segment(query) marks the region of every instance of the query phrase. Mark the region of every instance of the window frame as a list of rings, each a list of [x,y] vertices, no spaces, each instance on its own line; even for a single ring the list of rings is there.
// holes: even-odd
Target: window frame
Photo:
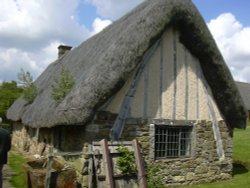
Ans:
[[[150,122],[150,145],[151,145],[149,153],[149,159],[153,161],[154,160],[161,160],[165,159],[168,160],[181,159],[185,159],[192,158],[193,156],[193,150],[195,141],[194,132],[195,131],[194,126],[194,122],[196,121],[188,121],[174,120],[176,121],[170,120],[154,120]],[[178,156],[167,156],[169,155],[161,156],[157,155],[156,151],[158,146],[157,147],[156,141],[157,143],[157,136],[156,134],[157,128],[171,129],[174,130],[174,129],[185,130],[185,129],[188,131],[189,137],[188,145],[186,147],[184,152],[187,152],[188,149],[188,154],[182,155],[180,155],[180,150],[178,150]],[[181,138],[179,138],[179,140],[180,142]],[[180,144],[178,141],[179,145],[181,145]]]

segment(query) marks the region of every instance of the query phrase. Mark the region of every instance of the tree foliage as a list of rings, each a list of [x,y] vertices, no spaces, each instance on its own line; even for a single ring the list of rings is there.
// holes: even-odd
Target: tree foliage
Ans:
[[[51,93],[51,97],[57,102],[61,102],[69,92],[74,84],[75,82],[73,76],[71,75],[69,70],[66,70],[62,65],[60,72],[60,77],[54,79],[54,83],[51,84],[52,91]]]
[[[8,109],[17,98],[20,97],[20,96],[23,91],[23,89],[17,86],[17,82],[15,81],[11,81],[13,82],[3,82],[0,86],[0,116],[4,119],[2,120],[6,121],[6,113]]]
[[[32,75],[27,71],[26,73],[22,68],[21,70],[18,74],[18,78],[20,86],[23,88],[23,93],[22,97],[29,102],[32,102],[37,95],[37,89],[33,81]]]

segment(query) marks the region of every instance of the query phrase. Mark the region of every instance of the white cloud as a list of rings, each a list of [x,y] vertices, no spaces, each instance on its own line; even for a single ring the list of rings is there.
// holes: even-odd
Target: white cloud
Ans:
[[[112,22],[107,18],[115,19],[124,14],[138,4],[144,0],[107,0],[103,1],[99,0],[52,0],[34,0],[30,1],[24,0],[1,0],[0,13],[0,67],[0,81],[8,81],[16,79],[17,75],[21,68],[30,72],[33,76],[35,78],[53,61],[57,58],[57,45],[62,44],[76,46],[89,37],[99,32]],[[103,18],[97,17],[93,22],[91,31],[84,26],[80,24],[79,12],[79,8],[84,1],[96,6],[97,12]]]
[[[13,47],[20,46],[20,43],[24,44],[27,39],[30,43],[26,45],[26,48],[35,47],[40,47],[48,40],[53,40],[56,38],[62,39],[67,42],[71,41],[74,45],[78,43],[79,39],[85,39],[89,35],[88,31],[85,27],[78,24],[74,19],[74,15],[78,5],[78,0],[67,0],[63,1],[59,0],[47,1],[32,0],[34,1],[18,0],[2,0],[0,10],[0,39],[2,42],[1,46],[9,47]]]
[[[110,24],[112,20],[116,19],[143,1],[143,0],[76,0],[55,0],[51,1],[47,0],[34,0],[30,1],[24,0],[1,0],[0,13],[0,80],[5,81],[16,79],[17,72],[22,68],[32,73],[35,78],[57,57],[57,45],[62,44],[75,46],[79,45],[82,41],[95,34]],[[224,13],[215,19],[210,21],[208,25],[227,63],[230,68],[235,79],[250,82],[250,49],[248,43],[250,40],[250,27],[245,27],[230,13]],[[79,6],[82,1],[88,2],[96,7],[99,17],[93,20],[92,31],[88,30],[84,25],[80,25],[78,16]]]
[[[18,49],[12,48],[8,48],[10,49],[0,49],[0,56],[1,68],[0,70],[1,80],[5,80],[3,81],[9,80],[16,79],[17,72],[22,68],[35,74],[37,74],[41,71],[39,67],[37,66],[36,62],[32,59],[30,54],[26,52],[22,51]]]
[[[36,79],[48,65],[52,62],[56,60],[58,51],[57,48],[60,44],[63,44],[63,42],[57,41],[53,41],[49,43],[48,44],[48,45],[42,48],[35,51],[30,51],[14,48],[4,48],[0,47],[0,66],[1,64],[0,73],[0,80],[5,81],[16,80],[17,78],[17,73],[21,71],[19,70],[22,68],[26,71],[28,71],[32,73],[34,79]]]
[[[0,80],[7,81],[15,79],[18,71],[22,68],[27,71],[30,71],[35,78],[57,57],[57,46],[60,44],[65,44],[75,46],[90,36],[90,31],[84,26],[79,24],[77,17],[77,9],[81,0],[63,0],[65,1],[58,0],[48,1],[34,0],[30,1],[24,0],[1,0],[0,13],[0,67],[1,65],[0,74]]]
[[[106,27],[112,23],[110,20],[103,20],[99,18],[96,18],[93,23],[92,26],[93,30],[91,34],[92,35],[96,34],[101,31]]]
[[[250,27],[245,27],[237,20],[233,14],[229,13],[224,13],[219,16],[215,19],[211,20],[208,24],[208,26],[215,39],[218,46],[235,79],[241,81],[246,81],[250,82],[250,73],[249,75],[250,67],[250,50],[249,46],[250,36]]]
[[[105,0],[84,0],[87,2],[93,5],[97,8],[97,14],[102,17],[112,19],[112,20],[116,19],[120,17],[137,5],[144,1],[144,0]]]

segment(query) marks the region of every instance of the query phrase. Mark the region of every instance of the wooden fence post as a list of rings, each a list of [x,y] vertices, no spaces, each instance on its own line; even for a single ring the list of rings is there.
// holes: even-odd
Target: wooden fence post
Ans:
[[[135,138],[133,141],[134,152],[135,154],[136,163],[138,171],[138,175],[136,176],[138,176],[139,186],[141,188],[147,188],[147,182],[145,173],[144,162],[141,154],[140,147],[137,140]]]
[[[90,144],[88,144],[88,151],[89,157],[88,162],[89,160],[88,173],[88,186],[89,188],[93,188],[93,182],[94,170],[93,165],[94,167],[94,161],[93,157],[94,158],[92,149],[92,145]]]
[[[111,160],[110,155],[108,144],[106,139],[104,139],[101,141],[101,145],[103,150],[103,158],[105,166],[105,171],[107,187],[112,188],[114,188],[113,173],[113,169]]]
[[[45,180],[45,188],[50,188],[51,180],[51,171],[53,160],[53,147],[49,147],[48,159],[47,164],[47,168]]]

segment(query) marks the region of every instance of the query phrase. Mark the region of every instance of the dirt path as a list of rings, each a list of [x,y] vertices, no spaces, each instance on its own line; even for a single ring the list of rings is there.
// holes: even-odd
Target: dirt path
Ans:
[[[4,166],[3,175],[3,188],[14,188],[10,183],[9,181],[12,176],[16,175],[16,173],[11,170],[8,165],[6,165]]]

